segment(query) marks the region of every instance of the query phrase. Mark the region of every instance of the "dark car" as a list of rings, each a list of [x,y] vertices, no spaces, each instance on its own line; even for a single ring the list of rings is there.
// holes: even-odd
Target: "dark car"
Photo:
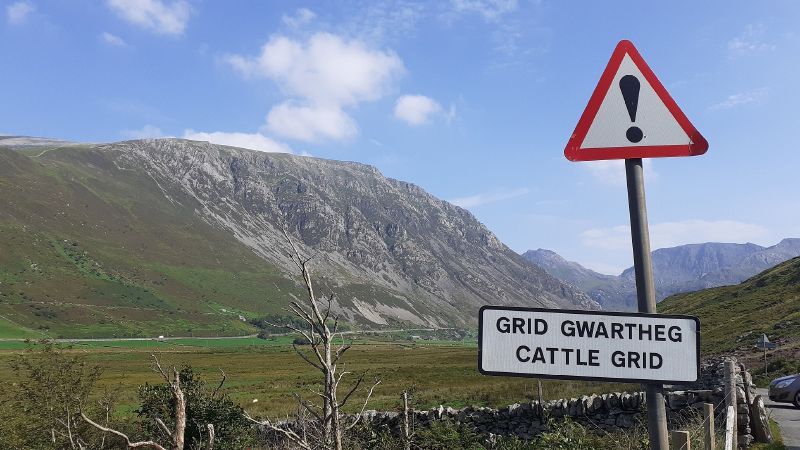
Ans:
[[[793,403],[795,407],[800,408],[800,374],[796,374],[775,379],[770,383],[769,390],[769,399],[775,402]]]

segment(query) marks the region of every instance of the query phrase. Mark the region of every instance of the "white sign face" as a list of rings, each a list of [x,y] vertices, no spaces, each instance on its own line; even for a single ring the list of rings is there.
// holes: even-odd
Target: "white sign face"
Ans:
[[[614,381],[681,383],[696,381],[699,375],[699,321],[696,317],[637,313],[595,312],[548,309],[485,306],[480,310],[479,351],[479,371],[485,375],[524,376],[550,378],[590,379]]]
[[[673,115],[633,61],[629,55],[625,55],[612,83],[612,88],[606,94],[588,131],[581,148],[597,148],[643,146],[684,145],[692,144],[691,140]],[[632,78],[633,86],[632,91],[636,93],[636,98],[626,98],[627,91],[619,88],[626,85],[620,81],[627,76]],[[639,128],[641,136],[631,138],[626,131],[633,125]]]

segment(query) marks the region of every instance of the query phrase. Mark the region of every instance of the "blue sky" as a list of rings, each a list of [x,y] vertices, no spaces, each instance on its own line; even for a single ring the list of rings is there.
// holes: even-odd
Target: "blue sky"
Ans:
[[[711,146],[704,156],[646,160],[646,179],[653,248],[705,241],[776,243],[780,238],[798,236],[800,152],[795,135],[800,127],[800,1],[602,2],[500,0],[267,2],[253,0],[232,2],[155,0],[61,1],[3,1],[0,29],[0,132],[96,142],[144,137],[177,136],[373,164],[388,176],[416,183],[433,194],[467,208],[517,252],[544,247],[604,273],[617,273],[632,263],[622,162],[570,163],[562,151],[617,41],[629,38]]]

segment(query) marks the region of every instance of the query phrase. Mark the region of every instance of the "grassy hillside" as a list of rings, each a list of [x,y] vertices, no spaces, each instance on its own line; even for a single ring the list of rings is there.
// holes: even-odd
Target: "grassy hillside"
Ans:
[[[782,340],[794,341],[800,338],[800,258],[794,258],[761,273],[737,285],[708,289],[670,297],[659,304],[659,312],[694,315],[700,317],[702,346],[705,352],[715,353],[754,346],[759,335],[766,333],[771,341]]]
[[[574,287],[562,283],[505,246],[469,212],[434,197],[413,185],[384,177],[374,168],[362,164],[259,152],[178,139],[129,141],[104,145],[76,145],[21,151],[0,145],[0,320],[0,335],[25,337],[41,333],[51,337],[137,337],[167,335],[239,335],[257,332],[245,320],[280,312],[294,297],[303,295],[294,266],[289,261],[283,229],[287,229],[304,255],[311,257],[317,292],[335,293],[334,310],[348,323],[366,326],[471,326],[476,321],[478,308],[487,303],[595,309],[598,305]]]
[[[280,311],[297,287],[280,272],[233,238],[197,219],[187,198],[171,202],[153,184],[119,169],[88,149],[73,147],[49,151],[46,158],[32,158],[0,147],[0,337],[93,337],[179,335],[234,335],[254,332],[253,328],[238,319],[240,314],[248,318]]]

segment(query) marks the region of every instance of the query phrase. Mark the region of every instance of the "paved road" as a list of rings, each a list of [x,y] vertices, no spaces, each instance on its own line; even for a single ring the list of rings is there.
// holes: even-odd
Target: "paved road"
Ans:
[[[162,341],[188,339],[207,340],[240,339],[255,338],[258,334],[251,334],[249,335],[207,337],[183,336],[176,336],[160,338],[156,337],[137,337],[105,338],[76,338],[50,339],[45,336],[38,338],[30,338],[31,340],[42,339],[47,339],[59,343],[92,342],[97,342],[140,341],[147,341],[158,340]],[[407,329],[359,330],[339,332],[336,334],[349,335],[375,333],[388,333],[418,331],[426,331],[453,330],[456,328],[409,328]],[[11,341],[22,342],[28,340],[23,338],[0,338],[0,341]],[[293,332],[285,333],[274,333],[273,336],[283,336],[296,334]]]
[[[30,340],[35,341],[38,339],[46,339],[53,342],[60,343],[95,342],[108,342],[131,341],[155,341],[153,340],[163,341],[189,339],[204,340],[242,339],[255,338],[258,334],[251,334],[249,335],[226,336],[208,337],[180,336],[166,337],[162,338],[154,337],[137,337],[107,338],[74,338],[52,339],[46,337],[36,338],[30,338]],[[0,341],[22,342],[29,339],[13,338],[2,338]]]
[[[768,399],[768,390],[759,388],[757,392],[762,395],[765,404],[771,413],[771,417],[778,422],[787,450],[800,450],[800,409],[795,408],[791,403],[775,403]]]

